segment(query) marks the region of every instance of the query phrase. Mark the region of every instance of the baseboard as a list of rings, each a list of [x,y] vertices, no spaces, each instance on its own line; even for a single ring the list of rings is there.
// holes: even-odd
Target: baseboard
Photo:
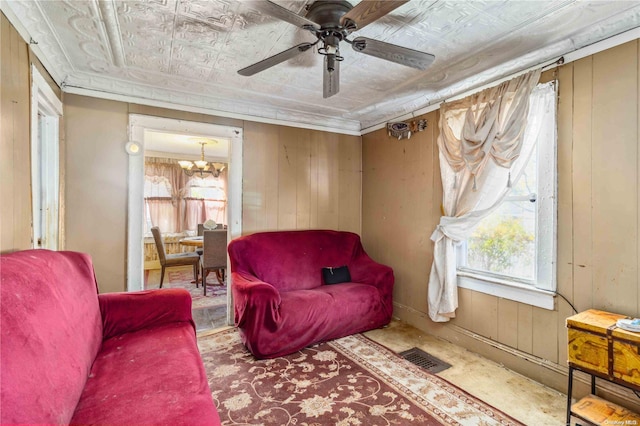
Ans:
[[[566,394],[568,379],[568,367],[560,365],[484,337],[456,325],[447,323],[436,323],[430,320],[427,314],[402,304],[394,302],[394,317],[411,325],[426,333],[443,339],[478,354],[526,377]],[[630,390],[603,380],[597,380],[598,395],[610,400],[636,412],[640,412],[640,399]],[[576,371],[574,378],[573,398],[579,398],[590,393],[590,376]]]

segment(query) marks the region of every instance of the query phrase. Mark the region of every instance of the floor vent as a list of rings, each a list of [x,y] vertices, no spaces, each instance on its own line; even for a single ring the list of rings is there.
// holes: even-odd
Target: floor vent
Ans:
[[[434,374],[442,371],[452,366],[451,365],[429,354],[418,348],[413,348],[400,353],[399,355],[410,362]]]

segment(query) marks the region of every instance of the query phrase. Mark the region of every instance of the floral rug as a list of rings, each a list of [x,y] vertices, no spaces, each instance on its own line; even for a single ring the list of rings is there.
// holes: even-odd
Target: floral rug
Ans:
[[[244,348],[236,329],[229,328],[197,338],[215,403],[223,425],[367,425],[467,425],[471,426],[506,425],[522,425],[519,422],[444,380],[410,363],[388,349],[359,334],[320,344],[287,356],[268,360],[257,360]]]

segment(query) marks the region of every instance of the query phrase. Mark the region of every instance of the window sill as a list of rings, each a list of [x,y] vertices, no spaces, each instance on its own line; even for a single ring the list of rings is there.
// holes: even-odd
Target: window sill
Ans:
[[[549,291],[538,289],[534,287],[514,282],[458,270],[457,273],[457,282],[459,287],[472,290],[483,293],[550,310],[555,310],[555,294]]]

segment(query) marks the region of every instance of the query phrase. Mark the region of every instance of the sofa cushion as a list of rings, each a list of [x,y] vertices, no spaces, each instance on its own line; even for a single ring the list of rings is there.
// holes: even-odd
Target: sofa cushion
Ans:
[[[28,423],[51,424],[65,424],[69,422],[85,385],[92,363],[100,347],[102,336],[102,325],[94,273],[89,255],[72,252],[57,252],[45,250],[28,250],[0,256],[0,268],[1,330],[0,345],[1,409],[0,420],[2,424]],[[74,285],[59,285],[64,282],[70,282]]]
[[[175,322],[120,335],[105,340],[92,368],[84,391],[72,420],[72,424],[92,424],[99,418],[101,424],[165,424],[178,425],[219,424],[218,415],[212,402],[206,375],[197,347],[193,326],[188,322]]]
[[[272,285],[280,291],[319,288],[323,283],[321,271],[323,267],[335,265],[348,265],[354,256],[356,249],[360,247],[359,236],[353,233],[324,230],[306,230],[304,231],[283,231],[259,233],[235,239],[229,247],[232,271],[242,274],[246,273]]]

